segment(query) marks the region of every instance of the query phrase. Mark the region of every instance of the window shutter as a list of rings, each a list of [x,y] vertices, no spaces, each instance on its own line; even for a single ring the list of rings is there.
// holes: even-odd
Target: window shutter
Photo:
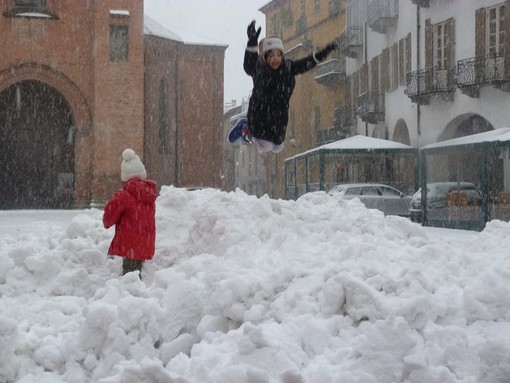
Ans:
[[[389,59],[389,50],[390,49],[386,48],[382,50],[381,59],[381,73],[380,71],[381,79],[381,93],[389,92],[390,86]]]
[[[505,54],[504,61],[504,76],[505,80],[510,80],[510,61],[509,56],[510,58],[510,0],[505,1],[504,22],[505,37],[504,56]]]
[[[475,57],[481,57],[485,56],[486,52],[486,8],[482,8],[475,11]]]
[[[361,67],[360,72],[360,92],[361,94],[367,92],[368,90],[368,66],[365,62]]]
[[[380,93],[379,84],[379,58],[380,57],[376,56],[371,60],[370,64],[371,80],[371,91],[372,91],[378,94]]]
[[[454,27],[454,20],[455,19],[451,18],[445,21],[445,27],[446,42],[445,57],[445,68],[442,68],[447,71],[447,89],[451,89],[453,80],[452,71],[454,64],[454,48],[455,44]]]
[[[407,73],[411,72],[411,66],[412,60],[411,51],[412,53],[411,46],[411,33],[408,33],[405,40],[406,61],[405,64],[405,76],[407,76]]]
[[[425,20],[425,68],[429,68],[433,66],[433,26],[430,19]]]
[[[405,73],[404,60],[405,59],[404,52],[404,41],[402,38],[399,42],[398,51],[399,71],[399,77],[398,75],[399,81],[399,85],[406,85]]]

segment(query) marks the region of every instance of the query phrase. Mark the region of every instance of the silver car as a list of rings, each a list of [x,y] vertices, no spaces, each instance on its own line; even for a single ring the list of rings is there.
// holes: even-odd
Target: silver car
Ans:
[[[481,205],[481,195],[480,191],[476,189],[474,184],[470,182],[436,182],[427,184],[427,209],[429,212],[429,218],[435,219],[446,220],[448,219],[448,215],[447,194],[452,191],[463,192],[467,197],[467,202],[469,206],[477,206]],[[409,209],[409,217],[414,222],[421,222],[422,218],[421,187],[412,197]]]
[[[367,208],[380,210],[386,215],[395,215],[407,217],[410,203],[411,197],[404,194],[400,191],[390,186],[376,183],[358,183],[356,184],[343,184],[334,186],[327,194],[334,196],[340,196],[346,199],[358,198]]]

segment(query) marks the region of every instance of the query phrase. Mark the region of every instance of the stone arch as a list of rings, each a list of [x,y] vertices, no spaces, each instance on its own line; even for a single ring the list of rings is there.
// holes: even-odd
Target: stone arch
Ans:
[[[396,123],[394,129],[393,137],[393,141],[408,145],[411,145],[410,140],[409,130],[405,120],[401,119],[399,119]]]
[[[438,142],[446,140],[470,135],[484,132],[494,130],[494,128],[490,122],[480,115],[472,113],[465,113],[453,118],[439,135],[437,140]]]
[[[71,111],[73,123],[74,155],[74,188],[72,192],[72,197],[75,202],[75,206],[86,205],[90,200],[91,191],[92,143],[91,139],[92,121],[92,112],[86,99],[77,85],[63,73],[49,66],[37,63],[30,62],[17,64],[0,71],[0,93],[4,92],[13,85],[22,83],[28,81],[36,81],[47,85],[63,96]]]

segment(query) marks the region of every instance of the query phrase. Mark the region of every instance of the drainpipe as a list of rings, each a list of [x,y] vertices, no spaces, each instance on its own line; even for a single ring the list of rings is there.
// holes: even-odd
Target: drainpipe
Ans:
[[[176,89],[175,96],[175,123],[176,125],[174,149],[174,162],[175,166],[174,173],[174,181],[176,186],[180,186],[180,182],[179,171],[180,167],[179,158],[179,137],[180,131],[179,127],[180,123],[180,115],[179,117],[180,109],[180,99],[181,87],[179,79],[179,63],[181,51],[179,44],[176,48],[175,63],[174,67],[175,69],[174,75],[175,77],[175,85]]]
[[[416,38],[417,50],[416,48],[417,54],[417,68],[415,69],[419,70],[420,68],[421,63],[420,48],[420,33],[421,29],[420,18],[420,6],[417,6],[416,17]],[[419,146],[419,139],[421,135],[421,112],[420,105],[421,104],[417,103],[417,122],[418,148]]]
[[[364,63],[368,65],[368,50],[367,46],[368,42],[368,35],[367,37],[368,31],[368,24],[366,21],[364,24]],[[365,136],[369,136],[368,129],[368,122],[365,122]],[[367,70],[367,90],[368,92],[370,88],[369,81],[369,75]]]

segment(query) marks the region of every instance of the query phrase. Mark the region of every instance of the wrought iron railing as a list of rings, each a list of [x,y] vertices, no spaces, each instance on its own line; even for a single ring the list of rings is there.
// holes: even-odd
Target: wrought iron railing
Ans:
[[[398,0],[371,0],[368,5],[368,21],[370,28],[377,32],[384,33],[390,27],[394,26],[398,17]]]
[[[452,69],[440,69],[435,66],[407,73],[405,94],[411,98],[416,96],[431,95],[437,93],[441,93],[450,92],[452,89]]]
[[[456,85],[460,88],[493,83],[505,82],[510,80],[505,72],[505,64],[510,58],[502,55],[498,53],[499,54],[493,54],[460,60],[457,63],[457,70],[454,80]]]
[[[376,123],[379,121],[383,121],[385,116],[385,109],[384,94],[369,91],[361,94],[358,98],[358,108],[355,113],[365,122],[372,123]]]
[[[345,130],[346,128],[355,125],[356,113],[355,109],[349,106],[343,106],[335,108],[335,117],[334,126],[339,129]]]
[[[429,0],[412,0],[412,4],[414,4],[419,6],[423,8],[428,8],[429,6]]]
[[[340,13],[340,0],[330,0],[329,3],[329,13],[331,17]]]
[[[316,66],[316,70],[317,76],[314,78],[316,79],[328,76],[329,75],[344,78],[346,73],[346,65],[345,60],[337,59],[330,59],[332,60],[325,61],[321,63]]]

